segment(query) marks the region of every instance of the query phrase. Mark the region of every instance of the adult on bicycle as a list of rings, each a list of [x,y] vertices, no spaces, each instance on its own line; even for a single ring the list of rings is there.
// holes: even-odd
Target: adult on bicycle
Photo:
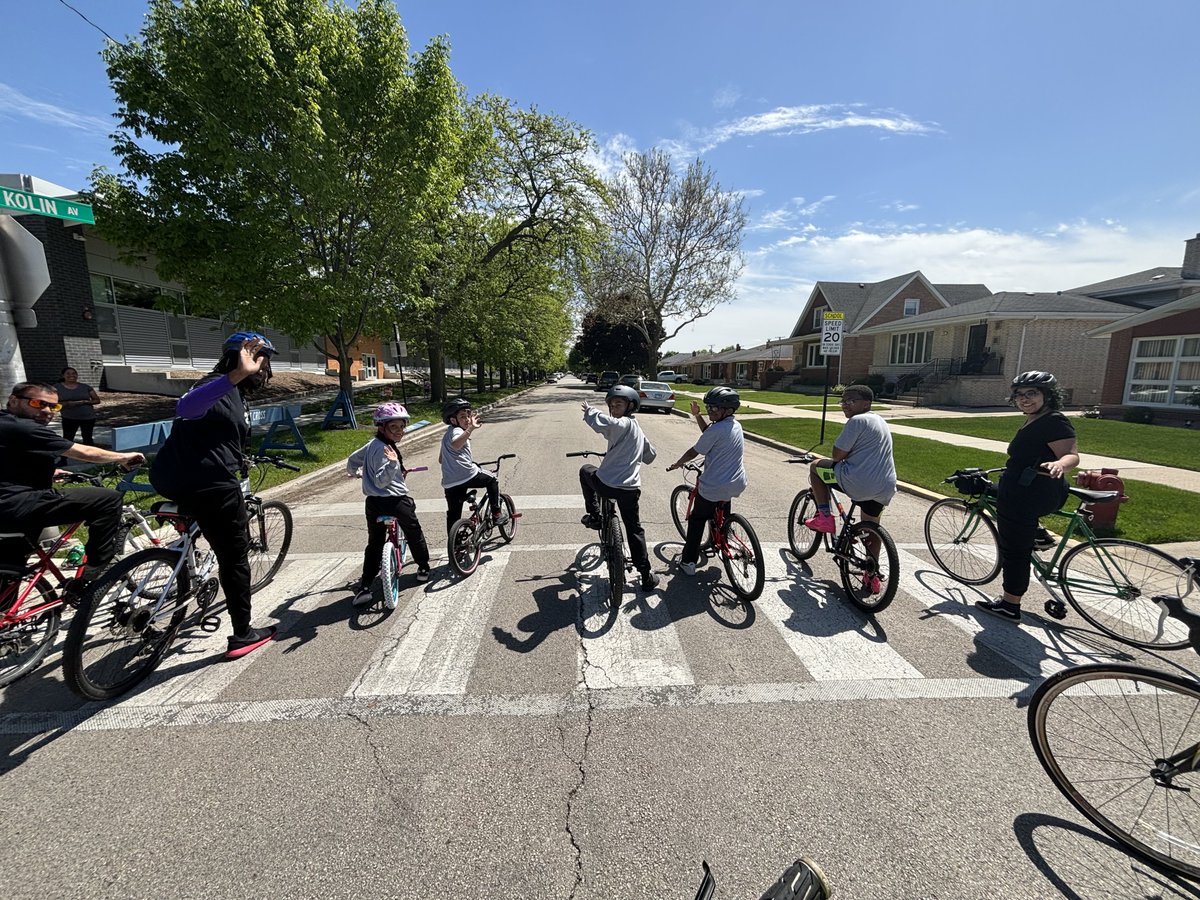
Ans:
[[[240,657],[271,641],[276,628],[251,628],[251,575],[248,557],[250,546],[247,512],[240,481],[246,466],[244,451],[250,436],[250,416],[245,397],[264,387],[271,377],[270,358],[277,352],[266,336],[244,330],[233,334],[224,342],[222,355],[212,372],[198,381],[178,400],[172,430],[152,464],[149,479],[157,492],[178,504],[181,510],[194,519],[217,557],[220,580],[233,632],[228,641],[227,659]]]
[[[740,394],[728,386],[717,386],[708,391],[703,400],[710,421],[705,420],[696,401],[691,403],[691,412],[701,432],[699,440],[674,463],[667,467],[666,472],[681,467],[698,456],[705,456],[705,467],[698,480],[698,493],[690,514],[684,548],[680,559],[682,571],[688,575],[695,575],[704,530],[719,504],[727,504],[744,491],[748,482],[743,460],[744,450],[743,430],[734,417],[740,405]]]
[[[501,502],[498,477],[480,468],[473,459],[470,441],[471,436],[482,424],[477,413],[473,412],[470,401],[460,397],[447,401],[442,408],[443,422],[449,426],[443,437],[438,459],[442,474],[442,482],[447,504],[447,529],[449,533],[462,514],[462,509],[468,493],[473,488],[482,487],[487,491],[496,526],[508,523],[508,512]]]
[[[659,585],[659,579],[651,570],[639,508],[640,492],[640,466],[652,462],[658,454],[633,417],[641,404],[638,392],[627,386],[618,384],[610,388],[606,396],[608,415],[582,401],[583,420],[590,428],[607,438],[607,450],[599,467],[589,464],[581,467],[579,474],[586,512],[581,521],[586,527],[599,530],[600,525],[598,494],[615,500],[627,534],[631,562],[641,575],[640,586],[643,591],[652,591]]]
[[[1060,509],[1069,494],[1065,474],[1079,463],[1075,430],[1062,412],[1063,396],[1054,374],[1042,371],[1027,371],[1012,380],[1009,402],[1017,407],[1026,418],[1007,448],[1009,456],[1000,479],[997,500],[997,527],[1001,560],[1003,595],[994,599],[976,601],[976,607],[1013,621],[1021,619],[1020,604],[1029,584],[1031,559],[1039,527],[1038,518]]]
[[[68,440],[47,427],[61,406],[56,389],[47,383],[22,382],[15,385],[0,416],[0,521],[5,522],[4,531],[22,531],[34,542],[44,527],[84,522],[88,525],[87,560],[80,575],[80,582],[92,581],[111,561],[116,553],[115,540],[119,529],[123,503],[120,492],[103,488],[85,487],[62,491],[52,488],[57,459],[61,456],[90,463],[116,463],[131,468],[145,461],[141,452],[115,452]],[[0,552],[8,563],[23,563],[28,547],[11,545]]]

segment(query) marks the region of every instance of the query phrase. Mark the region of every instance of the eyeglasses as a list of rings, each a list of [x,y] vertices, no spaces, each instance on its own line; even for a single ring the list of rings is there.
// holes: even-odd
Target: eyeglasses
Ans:
[[[49,402],[34,398],[23,396],[18,398],[25,401],[32,407],[36,409],[47,409],[53,412],[59,412],[62,408],[62,404],[58,402]]]
[[[1019,391],[1014,392],[1014,398],[1033,399],[1042,396],[1042,391],[1035,389]]]

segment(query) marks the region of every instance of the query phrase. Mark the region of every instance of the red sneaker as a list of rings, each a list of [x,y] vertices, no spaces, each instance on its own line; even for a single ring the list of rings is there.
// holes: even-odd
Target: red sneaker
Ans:
[[[818,514],[806,520],[804,524],[808,528],[816,532],[823,533],[834,533],[836,530],[836,522],[833,516],[827,513],[818,513]]]

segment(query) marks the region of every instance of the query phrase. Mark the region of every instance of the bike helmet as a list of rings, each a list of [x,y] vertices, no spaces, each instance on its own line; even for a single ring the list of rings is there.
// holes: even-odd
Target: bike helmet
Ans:
[[[240,331],[232,334],[225,340],[223,346],[223,350],[238,349],[248,340],[257,339],[262,341],[263,345],[259,352],[268,354],[268,358],[277,354],[278,352],[271,341],[261,333],[249,331]]]
[[[628,413],[631,414],[637,412],[640,407],[640,397],[637,391],[627,385],[617,384],[611,387],[606,395],[606,401],[615,398],[622,399],[628,402],[630,406]]]
[[[727,408],[735,410],[740,407],[740,397],[737,391],[727,386],[719,386],[711,389],[705,394],[703,401],[704,405],[721,408]]]
[[[1057,379],[1052,373],[1034,370],[1021,373],[1012,380],[1011,387],[1014,391],[1021,387],[1035,387],[1043,389],[1051,389],[1057,385]]]
[[[400,419],[406,422],[410,421],[410,415],[405,406],[396,402],[385,402],[376,407],[373,413],[373,423],[377,426],[382,425],[389,421]]]
[[[452,418],[464,410],[470,409],[473,404],[461,397],[447,401],[442,408],[442,417],[445,424],[450,425]]]

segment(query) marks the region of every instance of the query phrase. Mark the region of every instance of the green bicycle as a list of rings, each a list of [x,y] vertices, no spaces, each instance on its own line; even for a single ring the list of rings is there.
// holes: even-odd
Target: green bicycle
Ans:
[[[1097,537],[1091,529],[1087,512],[1078,508],[1051,513],[1065,524],[1058,543],[1036,548],[1032,560],[1033,574],[1052,596],[1045,604],[1046,613],[1059,620],[1066,616],[1066,602],[1087,622],[1115,639],[1141,648],[1178,649],[1189,646],[1188,629],[1181,621],[1168,617],[1153,597],[1174,592],[1183,570],[1177,560],[1156,548],[1130,540]],[[996,514],[997,485],[989,477],[1002,469],[960,469],[944,480],[966,496],[935,501],[924,519],[926,545],[938,565],[953,578],[965,584],[982,585],[994,580],[1001,570]],[[1095,491],[1069,486],[1069,494],[1084,502],[1102,502],[1116,497],[1116,491]]]

